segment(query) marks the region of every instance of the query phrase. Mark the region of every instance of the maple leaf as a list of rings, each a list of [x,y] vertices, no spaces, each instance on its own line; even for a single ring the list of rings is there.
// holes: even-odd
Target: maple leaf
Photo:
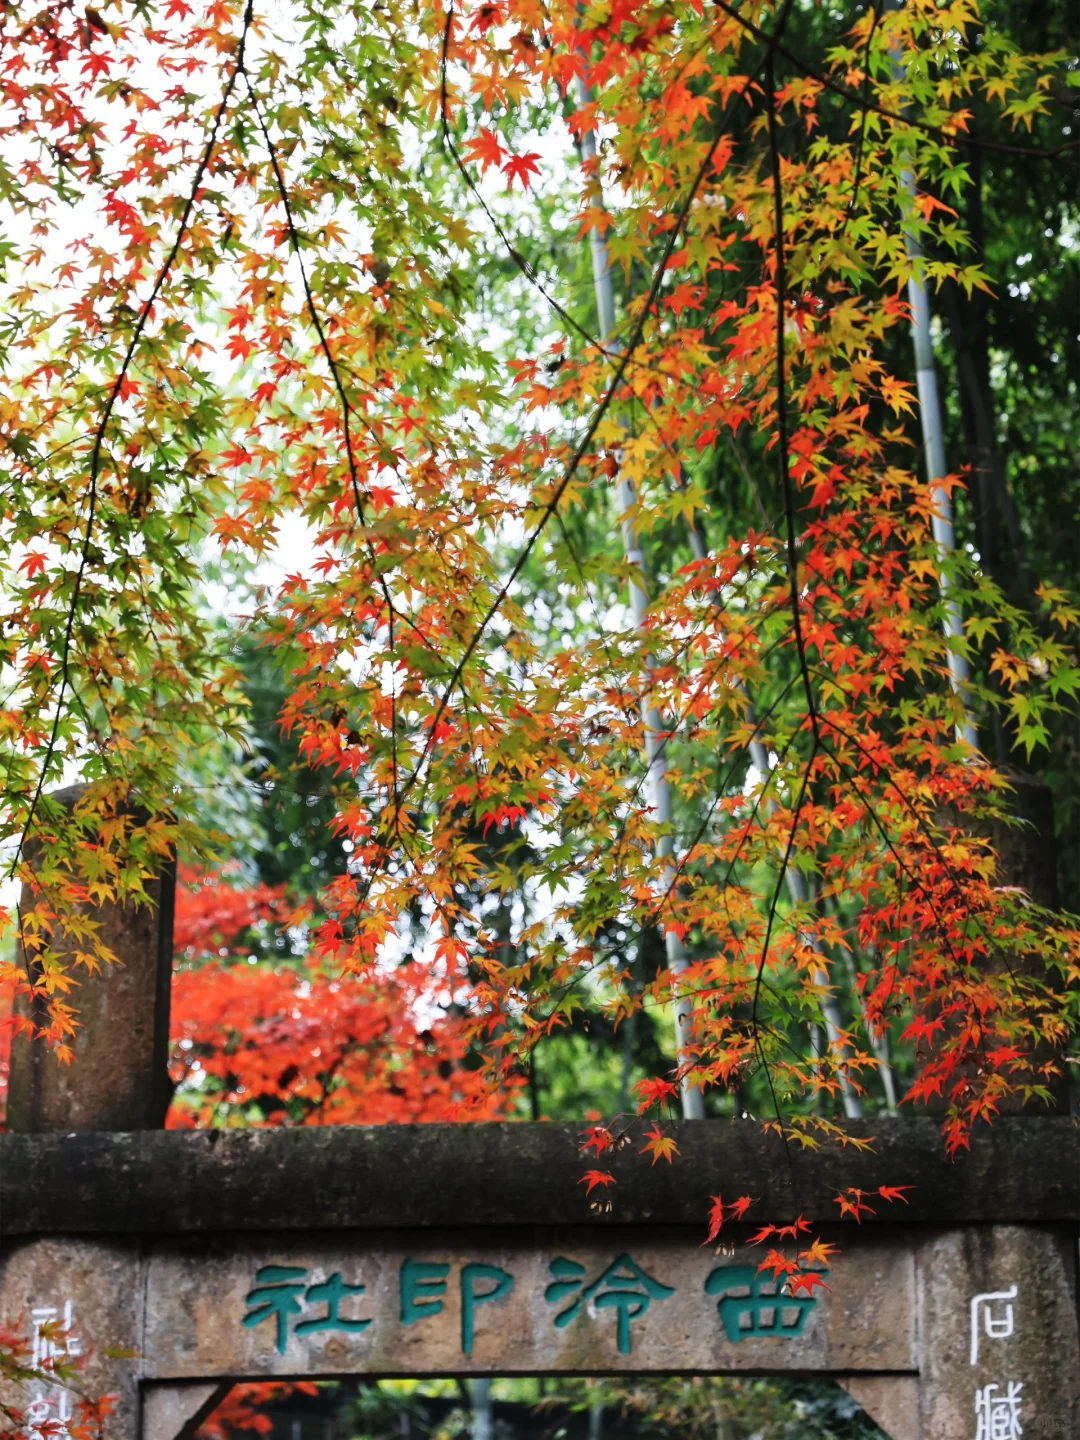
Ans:
[[[874,1215],[875,1211],[863,1198],[865,1192],[852,1186],[847,1191],[836,1196],[834,1201],[840,1206],[841,1216],[849,1215],[859,1224],[864,1214]]]
[[[641,1113],[655,1105],[665,1103],[676,1098],[677,1088],[674,1083],[658,1078],[645,1078],[635,1083],[632,1090],[638,1095],[638,1112]]]
[[[468,159],[478,162],[481,166],[482,174],[486,174],[487,169],[492,166],[499,168],[506,153],[496,132],[490,129],[482,127],[479,136],[467,141],[464,148]]]
[[[797,1295],[801,1292],[811,1296],[816,1288],[831,1290],[822,1274],[817,1271],[800,1271],[790,1274],[785,1284],[785,1288],[790,1295]]]
[[[804,1217],[800,1216],[789,1225],[776,1227],[776,1234],[778,1238],[796,1240],[801,1232],[809,1232],[810,1226]]]
[[[609,1129],[598,1125],[580,1133],[588,1137],[580,1147],[583,1152],[594,1149],[598,1158],[606,1150],[614,1146],[614,1137]]]
[[[878,1194],[887,1201],[892,1202],[898,1200],[904,1201],[902,1203],[908,1204],[902,1192],[913,1189],[913,1185],[905,1186],[883,1186],[879,1187]]]
[[[515,177],[520,180],[524,189],[528,189],[529,174],[541,174],[537,162],[541,155],[537,152],[531,152],[518,156],[512,156],[506,160],[502,167],[503,172],[508,176],[508,189],[512,189]]]
[[[654,1126],[651,1130],[645,1131],[646,1143],[640,1153],[652,1155],[652,1165],[662,1158],[669,1163],[673,1163],[673,1157],[679,1153],[677,1145],[673,1137],[665,1136],[658,1126]]]
[[[609,1173],[593,1169],[586,1171],[578,1183],[587,1183],[587,1195],[591,1194],[594,1188],[601,1186],[607,1187],[616,1184],[615,1178]]]
[[[758,1274],[768,1270],[776,1279],[781,1275],[790,1276],[798,1273],[798,1267],[797,1262],[785,1256],[778,1250],[772,1248],[758,1266]]]
[[[835,1244],[824,1242],[819,1238],[814,1240],[809,1248],[799,1253],[799,1260],[807,1265],[828,1265],[829,1257],[839,1249]]]
[[[707,1245],[713,1242],[719,1235],[724,1222],[724,1210],[722,1196],[718,1194],[710,1197],[711,1201],[709,1216],[709,1229],[703,1245]]]
[[[18,569],[25,572],[28,578],[33,578],[33,576],[45,570],[46,566],[46,558],[42,554],[30,552],[19,565]]]

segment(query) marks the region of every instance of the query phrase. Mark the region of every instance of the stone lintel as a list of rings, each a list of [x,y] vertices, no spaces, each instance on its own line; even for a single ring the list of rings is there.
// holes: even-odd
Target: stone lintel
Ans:
[[[711,1194],[754,1195],[753,1222],[788,1220],[801,1213],[819,1225],[840,1220],[834,1196],[845,1187],[909,1186],[906,1205],[880,1203],[864,1223],[980,1224],[1013,1222],[1072,1223],[1080,1222],[1080,1129],[1067,1117],[1007,1117],[973,1135],[970,1151],[948,1158],[937,1120],[926,1117],[848,1123],[851,1136],[874,1139],[872,1152],[829,1143],[814,1151],[790,1148],[753,1121],[672,1124],[681,1154],[672,1165],[649,1166],[635,1143],[601,1161],[618,1182],[603,1194],[611,1210],[592,1211],[581,1179],[586,1166],[579,1127],[528,1123],[272,1129],[235,1131],[33,1134],[0,1136],[0,1226],[4,1235],[116,1235],[488,1226],[704,1225]]]
[[[176,1440],[222,1381],[309,1378],[533,1374],[916,1373],[916,1259],[904,1234],[880,1225],[841,1244],[836,1229],[824,1233],[834,1247],[814,1289],[790,1295],[780,1277],[760,1271],[762,1249],[740,1243],[719,1255],[694,1232],[662,1228],[384,1232],[287,1235],[14,1241],[0,1255],[0,1319],[8,1324],[52,1312],[68,1318],[83,1354],[105,1357],[118,1338],[129,1347],[102,1388],[129,1395],[141,1385],[143,1440]]]

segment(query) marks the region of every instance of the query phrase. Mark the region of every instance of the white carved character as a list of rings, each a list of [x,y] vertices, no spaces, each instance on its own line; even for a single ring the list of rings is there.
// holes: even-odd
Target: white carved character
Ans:
[[[1014,1284],[1007,1290],[977,1294],[972,1298],[971,1307],[970,1365],[975,1366],[978,1362],[980,1335],[995,1339],[1010,1338],[1014,1332],[1014,1307],[1012,1302],[1017,1297],[1018,1287]],[[1000,1302],[1000,1308],[995,1310],[995,1304]]]
[[[32,1333],[32,1369],[49,1371],[57,1361],[81,1354],[81,1345],[74,1333],[74,1309],[72,1299],[64,1302],[61,1325],[56,1324],[61,1314],[57,1306],[38,1306],[31,1309]],[[39,1379],[30,1384],[30,1400],[26,1410],[28,1440],[58,1440],[57,1426],[61,1435],[67,1432],[74,1413],[71,1394],[63,1384],[50,1386]]]
[[[1012,1381],[1005,1390],[995,1382],[976,1390],[975,1405],[977,1424],[976,1440],[1021,1440],[1023,1433],[1020,1416],[1022,1382]]]

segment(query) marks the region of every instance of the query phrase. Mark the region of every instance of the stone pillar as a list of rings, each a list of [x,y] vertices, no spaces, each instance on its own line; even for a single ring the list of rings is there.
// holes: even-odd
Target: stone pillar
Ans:
[[[1077,1231],[1072,1227],[992,1225],[931,1233],[920,1242],[917,1255],[919,1362],[919,1440],[1080,1440],[1080,1340],[1077,1317]]]
[[[92,975],[80,966],[72,1001],[80,1024],[73,1041],[74,1064],[61,1066],[48,1048],[21,1035],[13,1037],[6,1127],[12,1131],[138,1130],[163,1126],[171,1094],[167,1073],[175,875],[171,868],[146,886],[152,904],[139,906],[106,904],[94,907],[94,918],[102,923],[102,937],[120,962]],[[84,790],[74,787],[51,797],[74,807]],[[31,1015],[33,1002],[20,995],[16,1009]],[[33,903],[24,886],[23,907]]]
[[[0,1254],[0,1323],[31,1341],[33,1370],[50,1373],[50,1362],[69,1361],[74,1371],[66,1381],[34,1379],[7,1385],[4,1398],[27,1415],[31,1432],[51,1421],[59,1440],[65,1440],[71,1424],[80,1418],[79,1398],[109,1402],[102,1429],[102,1440],[139,1440],[140,1408],[139,1377],[143,1295],[138,1241],[57,1238],[10,1242]]]

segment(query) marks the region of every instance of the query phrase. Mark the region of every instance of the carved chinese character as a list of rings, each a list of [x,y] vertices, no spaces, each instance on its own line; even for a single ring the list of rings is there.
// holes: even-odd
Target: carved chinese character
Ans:
[[[1024,1383],[1012,1381],[1004,1391],[997,1383],[987,1384],[976,1392],[975,1405],[977,1424],[976,1440],[1021,1440],[1023,1433],[1020,1417],[1021,1393]]]
[[[402,1325],[409,1325],[419,1320],[441,1313],[444,1308],[444,1303],[441,1297],[445,1295],[450,1267],[448,1263],[420,1261],[409,1257],[401,1265],[399,1281],[400,1291],[400,1320]]]
[[[293,1329],[295,1334],[302,1335],[329,1330],[359,1333],[372,1323],[370,1319],[348,1318],[340,1314],[341,1303],[347,1297],[364,1293],[366,1287],[361,1284],[348,1284],[337,1271],[323,1281],[306,1284],[308,1272],[304,1267],[268,1265],[258,1269],[255,1287],[244,1297],[250,1308],[242,1323],[250,1329],[272,1318],[276,1324],[275,1344],[279,1353],[284,1354],[287,1346],[289,1318],[303,1314],[305,1304],[326,1305],[325,1313],[298,1322]]]
[[[479,1305],[494,1302],[508,1295],[515,1285],[514,1277],[499,1267],[489,1264],[474,1262],[462,1267],[460,1276],[461,1294],[461,1329],[463,1353],[469,1356],[472,1352],[475,1332],[475,1310]],[[490,1287],[482,1290],[478,1285],[491,1281]]]
[[[289,1317],[302,1313],[303,1306],[299,1298],[305,1288],[307,1269],[293,1266],[267,1265],[258,1269],[255,1287],[245,1296],[245,1301],[251,1308],[243,1318],[243,1324],[250,1329],[273,1317],[276,1323],[276,1348],[281,1355],[285,1353],[287,1342]]]
[[[60,1382],[69,1372],[71,1359],[82,1354],[81,1344],[74,1330],[74,1307],[71,1299],[64,1301],[62,1312],[54,1305],[33,1307],[31,1311],[32,1333],[31,1370],[55,1374]],[[50,1386],[36,1378],[28,1386],[28,1403],[25,1410],[27,1440],[56,1440],[70,1433],[69,1429],[74,1413],[71,1393],[63,1382]]]
[[[555,1317],[555,1325],[562,1329],[577,1316],[583,1305],[615,1309],[617,1314],[617,1346],[620,1354],[632,1353],[631,1321],[647,1312],[653,1300],[665,1300],[676,1292],[650,1276],[628,1255],[623,1253],[591,1283],[585,1284],[586,1267],[572,1260],[560,1257],[552,1261],[549,1268],[555,1278],[545,1289],[545,1299],[550,1303],[558,1303],[577,1292],[572,1302]]]
[[[981,1293],[974,1296],[971,1303],[970,1365],[975,1366],[978,1360],[980,1340],[982,1335],[994,1339],[1010,1338],[1014,1332],[1014,1307],[1011,1302],[1017,1297],[1018,1287],[1014,1284],[1008,1290]]]
[[[719,1267],[711,1273],[705,1283],[706,1294],[721,1296],[716,1308],[728,1339],[734,1343],[750,1337],[794,1338],[802,1333],[807,1317],[819,1302],[813,1295],[786,1295],[777,1279],[764,1276],[753,1265]]]
[[[400,1318],[402,1325],[408,1325],[443,1312],[450,1268],[448,1263],[419,1261],[409,1257],[403,1262],[400,1272]],[[462,1265],[459,1278],[461,1295],[461,1347],[464,1354],[471,1355],[475,1338],[475,1315],[478,1306],[497,1301],[510,1294],[515,1284],[514,1276],[500,1267],[485,1263],[473,1262]]]

